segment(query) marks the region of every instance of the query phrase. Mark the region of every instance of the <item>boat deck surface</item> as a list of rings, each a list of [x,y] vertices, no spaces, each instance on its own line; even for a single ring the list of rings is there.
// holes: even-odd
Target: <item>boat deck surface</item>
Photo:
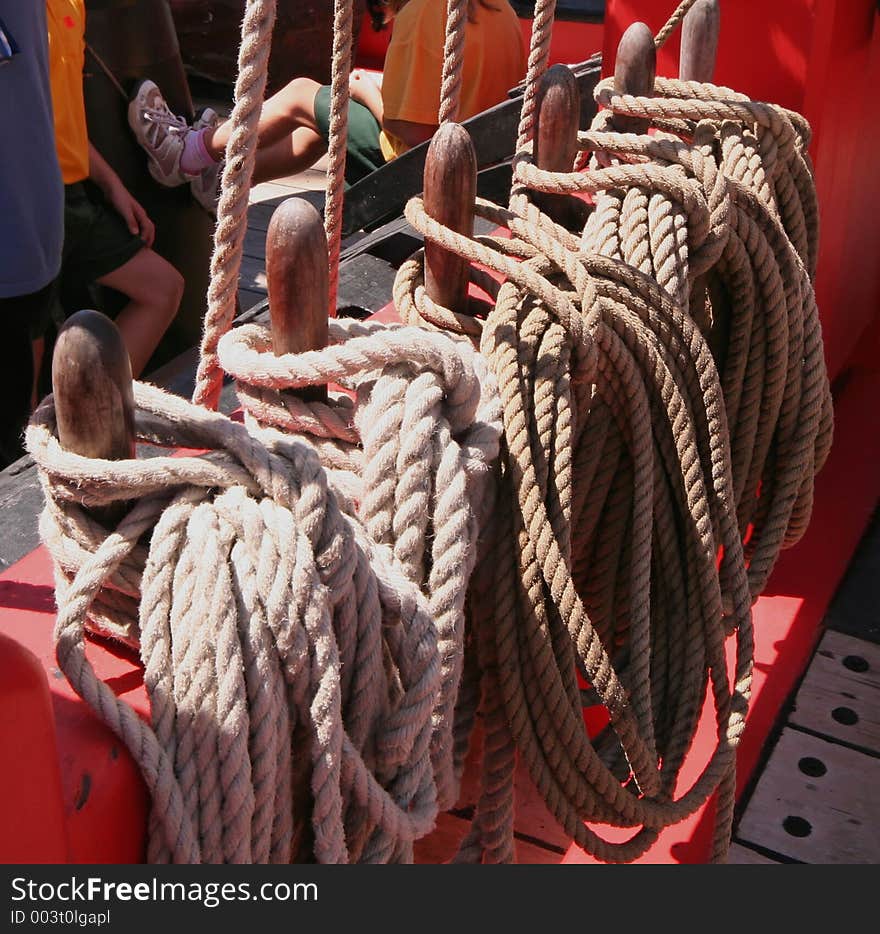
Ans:
[[[880,513],[876,512],[812,640],[811,659],[803,677],[792,676],[795,689],[775,711],[774,724],[762,745],[759,766],[741,795],[730,863],[880,863],[880,661]],[[253,188],[239,293],[242,318],[260,316],[260,304],[266,297],[265,232],[274,207],[293,194],[320,199],[325,178],[321,163],[306,173]],[[517,809],[516,814],[517,860],[522,863],[582,862],[584,858],[553,819],[521,763],[516,776]],[[5,569],[38,546],[36,518],[42,505],[33,465],[27,457],[0,474],[0,505],[7,520],[0,545],[0,569]],[[457,808],[441,816],[436,831],[416,845],[417,863],[440,863],[450,860],[474,813],[479,777],[469,768]],[[369,293],[373,310],[390,300],[394,270],[404,256],[395,257],[386,250],[381,256],[364,251],[341,277],[341,305],[348,301],[342,293]],[[184,396],[191,392],[194,355],[147,377]],[[663,861],[692,862],[695,850],[672,845]],[[230,385],[226,387],[221,407],[229,411],[237,405]]]

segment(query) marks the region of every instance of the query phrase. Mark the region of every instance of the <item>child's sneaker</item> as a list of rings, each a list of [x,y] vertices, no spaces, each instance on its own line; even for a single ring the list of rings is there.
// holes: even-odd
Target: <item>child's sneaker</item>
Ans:
[[[175,187],[190,181],[180,170],[180,159],[183,152],[185,135],[191,130],[185,119],[171,112],[157,85],[150,80],[144,80],[137,87],[128,107],[128,123],[139,143],[149,156],[148,168],[153,178],[159,183],[168,187]]]
[[[216,217],[219,195],[220,171],[223,165],[222,161],[209,166],[197,175],[191,178],[189,183],[193,196],[206,211]],[[219,116],[212,108],[206,107],[198,113],[192,128],[196,132],[208,127],[214,128],[219,123]]]

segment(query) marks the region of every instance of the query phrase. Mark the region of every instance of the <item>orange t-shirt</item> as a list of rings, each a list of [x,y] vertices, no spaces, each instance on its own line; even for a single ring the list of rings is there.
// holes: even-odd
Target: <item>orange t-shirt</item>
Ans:
[[[431,125],[438,123],[442,78],[447,4],[438,0],[411,0],[394,18],[392,35],[386,55],[382,84],[384,118]],[[475,22],[468,22],[466,26],[462,81],[458,121],[462,121],[505,100],[509,90],[522,80],[526,73],[527,54],[518,18],[507,0],[487,0],[491,7],[477,3]],[[408,148],[401,140],[383,131],[380,136],[380,145],[387,161]]]
[[[83,91],[83,72],[85,48],[85,12],[83,0],[47,0],[47,12],[49,47],[49,67],[57,153],[64,183],[69,184],[83,180],[89,176],[89,156],[87,127]]]

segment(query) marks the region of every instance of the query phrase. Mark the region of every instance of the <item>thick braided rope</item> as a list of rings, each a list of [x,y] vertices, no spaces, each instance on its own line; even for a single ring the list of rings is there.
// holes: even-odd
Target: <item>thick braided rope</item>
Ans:
[[[349,95],[349,84],[354,37],[353,32],[354,9],[353,0],[335,0],[331,77],[331,95],[328,137],[328,165],[324,220],[328,248],[329,270],[329,286],[328,305],[331,315],[335,313],[339,274],[339,258],[341,246],[347,142]]]
[[[483,851],[483,858],[494,858],[487,854],[494,852],[502,853],[510,851],[503,848],[498,850],[497,832],[503,831],[505,821],[503,813],[493,810],[490,815],[486,815],[480,818],[479,826],[491,827],[496,835],[494,844],[490,841],[488,850]],[[730,763],[729,758],[724,762],[724,756],[719,756],[711,770],[711,774],[696,794],[706,793],[706,787],[721,781],[721,777],[729,771]],[[599,840],[587,837],[584,841],[595,849],[603,853],[608,858],[632,858],[633,850],[624,853],[606,848]],[[473,253],[473,258],[477,258],[491,267],[506,270],[504,261],[497,257],[487,257],[484,250],[474,246],[473,250],[466,248],[463,252]],[[564,709],[556,706],[551,714],[545,714],[541,722],[546,725],[541,729],[551,730],[560,722],[559,717],[564,715]],[[424,230],[428,230],[431,226],[429,220],[424,218],[421,213],[415,210],[415,204],[411,204],[408,213],[411,221]],[[537,775],[532,773],[541,786],[541,782],[549,795],[551,786],[546,785],[548,778],[546,772],[541,769],[538,764],[539,760],[533,754],[531,766],[537,771]],[[748,666],[747,662],[748,650],[744,647],[743,654],[743,662],[740,667],[742,674],[739,687],[742,691],[746,691],[748,678],[747,671]],[[574,734],[571,727],[567,727],[564,736],[557,745],[555,753],[551,752],[551,762],[554,755],[558,757],[558,748],[569,748]],[[739,613],[747,612],[749,600],[741,577],[739,589]],[[577,825],[576,819],[572,817],[562,816],[563,824],[579,839],[583,838],[583,833],[574,829]],[[489,795],[500,805],[505,801],[509,807],[510,797],[499,788],[493,792],[490,790]],[[515,582],[520,572],[514,571],[514,577],[502,583],[497,583],[496,592],[501,593],[507,585],[514,592],[517,588]],[[552,696],[545,687],[541,687],[535,693],[532,703],[541,705],[542,698]],[[719,708],[720,712],[719,716],[723,718],[730,715],[726,711],[729,705],[724,701],[723,694],[718,696]],[[738,735],[738,731],[741,727],[742,718],[732,720],[732,735]],[[507,386],[516,385],[516,380],[506,375],[498,385]],[[484,765],[484,774],[497,776],[502,773],[494,771],[491,765]],[[500,746],[496,751],[501,757],[501,761],[509,761],[507,754]],[[564,678],[570,678],[570,674],[565,673],[574,670],[563,665],[559,669],[563,674]],[[527,405],[521,409],[526,412],[533,410],[537,412],[540,407],[536,404],[531,408]],[[504,533],[501,537],[504,542],[513,540],[514,535]],[[534,482],[523,482],[523,489],[534,488]],[[510,613],[502,609],[499,612],[499,617],[504,618],[509,617]],[[521,717],[514,711],[512,723],[521,722]],[[601,685],[603,673],[599,670],[599,677],[594,680]],[[718,610],[715,618],[720,621],[720,603],[716,603]],[[639,842],[638,847],[646,845],[644,836]],[[563,612],[563,618],[571,618],[569,613]],[[731,547],[735,549],[737,544],[735,540],[731,542]],[[728,533],[733,526],[728,521],[727,525]],[[431,235],[436,235],[436,228],[431,228]],[[505,430],[510,444],[510,430]],[[521,273],[519,279],[524,280],[528,277]],[[572,277],[577,281],[581,281],[576,273]],[[456,237],[450,237],[448,242],[457,241]],[[713,566],[714,556],[707,564]],[[514,698],[507,698],[509,703],[513,702]],[[545,294],[553,294],[544,288]],[[545,224],[545,229],[551,229],[549,225]],[[565,266],[567,262],[563,260],[561,265]],[[687,694],[693,695],[693,688]],[[705,549],[708,554],[713,549]],[[714,566],[709,569],[714,573]],[[682,745],[680,738],[677,745]],[[600,813],[605,814],[604,810],[600,809]],[[486,333],[484,328],[484,342]],[[568,242],[572,240],[569,235]],[[445,236],[447,231],[442,231]],[[474,844],[472,839],[469,844]],[[569,772],[569,778],[573,773]],[[563,691],[564,695],[569,692]]]
[[[374,543],[356,520],[340,511],[311,447],[266,430],[258,443],[243,426],[139,383],[136,387],[138,434],[143,440],[208,449],[207,456],[112,462],[94,461],[64,452],[55,439],[51,399],[39,409],[28,431],[28,444],[39,465],[47,501],[75,527],[82,507],[137,499],[137,506],[91,551],[85,552],[68,588],[58,596],[57,657],[71,684],[125,742],[138,763],[153,798],[151,859],[158,861],[290,861],[292,832],[290,755],[308,755],[315,857],[324,862],[411,859],[411,842],[431,829],[438,804],[430,751],[440,674],[437,634],[425,601],[388,548]],[[146,531],[150,533],[149,554],[141,571],[139,641],[152,708],[152,730],[96,677],[83,652],[83,626],[97,592],[114,581]],[[54,555],[71,553],[51,539],[55,525],[47,519],[47,542]],[[290,747],[297,725],[305,726],[306,748]]]
[[[720,280],[713,275],[722,288],[734,288],[738,296],[729,356],[725,362],[724,382],[733,411],[734,460],[738,507],[743,535],[756,514],[764,527],[753,542],[762,541],[762,558],[751,566],[754,596],[760,592],[781,546],[797,541],[807,524],[814,468],[806,467],[809,443],[816,447],[811,462],[823,463],[831,436],[831,401],[819,349],[821,337],[807,270],[815,263],[817,228],[814,186],[790,181],[809,176],[809,165],[801,149],[810,132],[800,126],[803,120],[770,105],[756,104],[730,90],[688,82],[658,81],[660,88],[674,95],[668,100],[608,98],[614,112],[659,114],[665,120],[686,121],[694,146],[661,137],[635,136],[603,132],[608,122],[598,118],[592,131],[580,135],[582,147],[636,162],[625,168],[631,186],[646,169],[645,158],[678,164],[697,175],[710,190],[711,249],[696,253],[691,242],[685,245],[667,237],[647,249],[648,242],[632,224],[647,211],[645,197],[630,188],[623,200],[612,188],[599,195],[588,229],[594,237],[601,229],[606,255],[617,255],[640,267],[660,249],[667,258],[687,245],[691,266],[705,272],[724,251]],[[786,459],[792,479],[775,484],[776,469],[762,483],[762,501],[754,500],[753,493],[774,449],[770,445],[783,402],[787,398],[785,426],[799,407],[803,415],[798,453]],[[525,161],[520,166],[520,177],[542,190],[598,192],[595,181],[602,173],[560,175],[542,173]],[[758,369],[765,354],[751,289],[743,276],[744,262],[760,272],[763,300],[770,302],[765,362],[772,367],[765,382]],[[698,289],[691,310],[710,332],[711,321],[702,318],[706,292]],[[810,339],[811,364],[802,367],[801,333]],[[711,151],[717,136],[724,157],[716,167]],[[618,251],[618,229],[623,231],[624,245],[636,252],[623,256]],[[771,494],[778,489],[775,512],[766,506]],[[597,96],[603,101],[608,87],[599,86]],[[654,274],[669,287],[661,267]],[[801,368],[808,380],[799,391]],[[734,198],[724,195],[725,182]],[[753,138],[749,125],[756,127],[758,136]],[[662,204],[654,194],[649,203]]]
[[[682,0],[664,25],[655,36],[654,41],[655,48],[659,50],[666,42],[685,17],[689,11],[695,4],[697,0]]]
[[[530,45],[524,91],[517,137],[517,151],[521,150],[532,140],[534,129],[534,122],[538,85],[547,68],[552,37],[552,29],[555,17],[556,0],[538,0],[535,6],[530,41]]]
[[[693,150],[665,138],[602,133],[608,122],[598,117],[591,132],[580,136],[583,147],[614,153],[629,162],[653,158],[689,166],[702,148],[709,168],[716,136],[723,155],[716,181],[727,175],[732,195],[730,217],[723,222],[733,225],[720,269],[722,287],[734,289],[736,314],[724,376],[725,394],[731,406],[737,500],[743,534],[755,514],[765,526],[753,542],[763,541],[762,560],[750,563],[753,594],[759,594],[780,548],[798,540],[808,522],[813,475],[826,456],[832,432],[830,392],[818,350],[821,338],[808,271],[816,265],[818,219],[808,157],[804,150],[810,131],[800,116],[767,104],[756,104],[728,89],[658,78],[657,86],[670,100],[608,98],[608,103],[617,113],[654,113],[656,119],[682,123],[694,140]],[[774,499],[776,512],[767,507],[778,471],[774,468],[762,484],[762,499],[756,502],[751,493],[757,486],[764,465],[775,461],[771,440],[783,400],[788,399],[785,425],[798,407],[805,419],[800,428],[800,452],[786,460],[793,479],[774,488],[787,491]],[[765,386],[759,372],[765,355],[753,292],[742,271],[747,262],[760,272],[764,295],[774,311],[768,321],[767,362],[772,365]],[[589,229],[601,227],[614,255],[620,209],[634,198],[632,190],[621,203],[612,190],[599,197]],[[525,164],[521,173],[546,190],[589,188],[572,176],[563,176],[557,181]],[[810,341],[811,362],[805,368],[802,364],[801,333]],[[691,310],[699,317],[705,296],[699,290]],[[600,101],[610,92],[608,82],[596,90]],[[798,396],[801,369],[808,378]],[[788,356],[788,376],[784,368],[782,353]],[[745,224],[744,242],[737,232]],[[814,444],[816,454],[809,456],[809,444]]]
[[[541,765],[543,756],[549,756],[548,763],[558,760],[560,750],[573,750],[573,738],[578,735],[575,729],[576,722],[573,718],[570,726],[564,727],[561,733],[557,732],[558,740],[546,746],[547,731],[558,731],[567,718],[564,706],[560,706],[557,700],[552,706],[546,701],[554,696],[547,683],[541,683],[537,690],[529,690],[528,685],[534,680],[526,677],[524,681],[527,692],[526,697],[533,711],[545,709],[547,713],[540,715],[540,726],[535,737],[539,742],[538,746],[528,739],[528,734],[521,734],[518,738],[518,744],[521,753],[527,757],[533,778],[541,789],[549,795],[548,802],[563,824],[581,844],[607,859],[631,859],[650,841],[651,833],[641,835],[641,840],[628,848],[608,847],[593,834],[576,829],[579,823],[577,815],[559,809],[566,793],[561,790],[566,787],[570,789],[569,793],[582,794],[576,792],[578,769],[583,770],[588,782],[597,781],[602,774],[601,767],[596,761],[589,765],[589,758],[580,762],[579,767],[576,759],[569,768],[560,773],[557,765],[555,770]],[[593,803],[582,816],[591,816],[595,819],[610,819],[606,806],[599,806],[599,799],[593,798]],[[507,705],[514,704],[513,708],[508,708],[514,724],[523,722],[521,716],[516,712],[522,702],[522,697],[518,702],[515,695],[510,692],[506,698]],[[594,685],[601,684],[601,673],[591,669],[589,651],[581,657],[587,659],[587,672]],[[563,619],[568,619],[564,598],[560,595],[551,606],[556,605],[561,599],[560,611]],[[720,768],[722,774],[730,764],[723,763],[723,756],[716,759],[715,768]],[[560,664],[558,669],[563,678],[570,677],[568,665]],[[600,794],[606,794],[611,790],[611,786],[606,785],[607,779],[598,786],[604,790]],[[495,624],[500,633],[504,630],[504,619],[498,619]],[[618,800],[615,807],[624,807],[624,814],[630,805],[624,801]],[[527,653],[522,664],[533,665],[531,653]],[[717,771],[708,782],[710,788],[718,779]],[[631,589],[634,594],[645,591],[636,585]],[[513,683],[509,678],[504,684],[509,690]],[[697,790],[697,794],[706,794],[705,783],[702,789]],[[498,643],[503,646],[510,637],[498,636],[506,641]],[[526,541],[526,551],[522,552],[523,556],[528,555],[529,547]],[[526,479],[523,483],[523,490],[529,486]],[[532,652],[541,644],[533,643]],[[556,793],[551,793],[553,786],[559,789]],[[563,786],[556,785],[555,781],[563,781]],[[552,779],[553,774],[559,775],[560,779]],[[527,405],[520,410],[530,411]],[[539,753],[538,748],[543,748],[545,752]],[[508,657],[506,649],[502,657]],[[518,411],[520,407],[514,406],[514,411]],[[585,749],[585,754],[589,757],[589,751]],[[528,581],[528,574],[523,580]],[[725,716],[722,708],[721,717]],[[557,796],[562,793],[562,800]]]
[[[443,65],[438,120],[439,124],[457,120],[458,116],[461,92],[465,45],[466,28],[468,17],[469,0],[447,0]]]
[[[755,128],[757,152],[752,153],[751,167],[741,179],[757,190],[761,198],[782,215],[787,233],[812,276],[815,270],[818,239],[818,211],[810,161],[806,150],[810,137],[809,127],[802,116],[771,104],[755,102],[729,89],[713,85],[659,78],[655,82],[656,98],[640,98],[614,94],[610,81],[601,81],[596,90],[597,100],[615,113],[644,116],[659,125],[665,123],[682,124],[688,134],[699,120],[710,120],[719,123],[727,118]],[[770,176],[762,181],[762,163],[766,165]],[[759,171],[759,178],[750,177],[755,168]]]
[[[467,313],[453,311],[437,304],[429,297],[425,288],[424,267],[424,251],[419,251],[402,264],[395,278],[393,290],[393,300],[401,321],[411,325],[435,326],[448,332],[478,338],[481,331],[486,305],[469,296]],[[470,267],[469,272],[471,282],[480,286],[488,296],[494,296],[497,291],[497,282],[482,271]]]
[[[268,334],[259,327],[243,327],[223,337],[220,353],[225,370],[236,376],[243,405],[264,424],[274,424],[308,438],[313,431],[321,438],[338,433],[339,416],[327,404],[297,405],[309,415],[295,423],[291,389],[333,381],[356,392],[354,407],[343,408],[354,431],[341,443],[363,448],[353,492],[358,514],[372,540],[391,547],[409,577],[425,591],[440,640],[442,665],[442,697],[435,712],[436,731],[432,751],[441,806],[450,807],[456,802],[460,763],[454,765],[450,726],[462,672],[464,629],[464,601],[478,546],[478,536],[489,512],[490,468],[497,457],[501,423],[500,405],[493,379],[469,343],[419,329],[364,322],[330,320],[328,349],[296,355],[273,356]],[[249,409],[253,386],[273,392],[274,403],[264,394],[259,410]],[[339,461],[322,445],[317,450],[333,464]]]
[[[222,374],[217,363],[216,348],[220,338],[229,328],[235,313],[239,274],[246,226],[248,202],[257,148],[257,128],[264,98],[269,56],[276,11],[276,0],[248,0],[242,23],[242,36],[238,59],[238,71],[235,88],[235,102],[230,119],[232,129],[226,149],[211,262],[211,276],[193,402],[216,409],[222,385]]]

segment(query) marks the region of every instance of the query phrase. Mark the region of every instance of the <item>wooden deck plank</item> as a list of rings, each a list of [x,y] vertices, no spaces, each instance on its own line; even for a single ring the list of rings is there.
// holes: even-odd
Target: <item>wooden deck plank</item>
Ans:
[[[326,171],[315,168],[309,168],[288,179],[275,181],[296,187],[301,190],[325,190],[327,181]]]
[[[436,828],[432,833],[416,842],[414,849],[416,864],[438,864],[449,863],[455,854],[460,843],[469,829],[470,821],[448,813],[439,814]],[[559,864],[563,855],[524,840],[515,839],[516,864]]]
[[[240,269],[239,280],[239,288],[254,292],[260,292],[265,295],[267,291],[267,279],[265,269],[265,260],[260,258],[243,256]]]
[[[796,696],[795,707],[789,718],[789,723],[880,754],[880,646],[831,630],[824,635]]]
[[[760,864],[764,865],[782,865],[779,863],[766,857],[754,850],[737,843],[732,843],[728,854],[727,865],[734,865]]]
[[[781,734],[736,830],[737,839],[804,863],[817,864],[872,864],[880,861],[880,759],[795,729],[787,728]]]
[[[265,299],[267,294],[265,291],[261,291],[239,288],[238,292],[239,302],[239,307],[241,312],[246,311]]]
[[[264,234],[268,227],[269,222],[278,204],[263,202],[250,204],[248,211],[248,231],[262,231]]]
[[[259,183],[252,187],[249,194],[249,203],[259,203],[273,200],[279,198],[285,198],[304,190],[302,187],[281,183],[277,181]]]
[[[245,235],[243,252],[245,256],[265,260],[266,230],[253,227],[249,222]]]
[[[268,228],[269,221],[275,209],[282,201],[291,196],[291,192],[287,192],[272,199],[251,203],[248,212],[248,225],[249,229],[266,231]],[[310,201],[318,210],[323,210],[324,194],[323,190],[313,191],[302,190],[298,194]]]

